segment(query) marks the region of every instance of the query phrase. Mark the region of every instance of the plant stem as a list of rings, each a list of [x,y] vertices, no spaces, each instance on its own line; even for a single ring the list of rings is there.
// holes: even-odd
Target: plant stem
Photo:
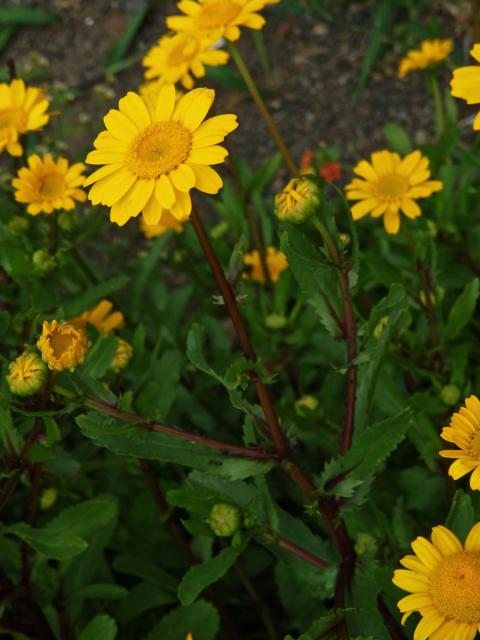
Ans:
[[[434,106],[435,132],[435,137],[437,142],[442,138],[445,128],[445,118],[442,97],[438,81],[434,72],[427,72],[427,82],[432,95]]]
[[[265,40],[263,34],[263,30],[253,30],[251,33],[263,70],[265,76],[267,77],[271,74],[271,70],[268,53],[265,43]]]
[[[298,169],[293,160],[289,150],[284,141],[284,140],[275,124],[269,111],[238,49],[232,42],[228,42],[227,46],[232,57],[251,95],[267,126],[271,135],[277,146],[290,172],[294,176],[298,174]]]
[[[341,293],[343,312],[343,333],[347,349],[347,388],[341,452],[345,453],[350,449],[353,438],[356,395],[357,369],[355,361],[357,355],[356,334],[356,329],[349,283],[348,271],[331,235],[327,228],[319,218],[313,217],[313,223],[320,233],[330,255],[333,264],[337,272]]]
[[[54,213],[48,216],[48,250],[51,255],[55,254],[57,249],[58,241],[58,230],[57,219]]]
[[[285,539],[280,538],[275,540],[278,546],[288,551],[294,555],[304,560],[313,566],[319,569],[326,569],[329,565],[324,561],[305,550],[299,547],[295,544]]]

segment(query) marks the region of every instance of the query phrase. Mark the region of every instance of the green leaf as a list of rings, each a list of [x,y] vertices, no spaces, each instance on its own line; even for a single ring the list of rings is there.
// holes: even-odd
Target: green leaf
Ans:
[[[151,631],[143,640],[183,640],[187,637],[188,633],[194,633],[194,640],[215,640],[220,627],[220,623],[218,611],[211,603],[201,600],[189,606],[178,607],[164,617]]]
[[[467,284],[462,292],[458,297],[451,308],[445,330],[445,335],[446,339],[454,339],[460,334],[462,330],[471,320],[475,311],[476,306],[479,293],[479,278],[474,278],[471,282]]]
[[[233,565],[247,546],[249,540],[244,540],[241,545],[224,548],[217,555],[203,563],[192,566],[185,574],[178,588],[178,596],[183,605],[191,605],[205,588],[221,579]]]
[[[393,122],[388,122],[383,128],[384,136],[390,148],[402,155],[407,155],[414,149],[410,138],[407,132],[399,125]]]
[[[463,541],[466,537],[468,533],[475,523],[475,513],[470,495],[459,489],[455,493],[445,525],[450,529]]]
[[[78,536],[83,538],[87,537],[116,518],[118,510],[117,501],[112,497],[99,497],[65,508],[62,512],[49,522],[48,527],[53,529],[66,530]]]
[[[29,7],[5,7],[0,9],[0,22],[6,25],[41,26],[49,25],[59,17],[57,15],[33,8]]]
[[[39,441],[43,446],[50,447],[56,442],[61,441],[61,433],[56,421],[49,417],[45,416],[44,415],[43,420],[45,427],[46,434],[46,438]]]
[[[170,239],[171,233],[166,233],[156,239],[153,243],[147,255],[141,261],[135,278],[132,283],[132,292],[130,304],[130,311],[132,319],[135,323],[139,320],[142,308],[146,301],[145,290],[148,280],[154,271],[158,264],[167,244]]]
[[[83,434],[98,446],[104,447],[119,455],[141,458],[186,466],[234,480],[240,480],[251,476],[268,472],[273,466],[273,462],[267,461],[260,461],[228,455],[206,446],[177,438],[167,434],[147,430],[124,423],[102,415],[92,413],[87,415],[79,416],[76,420]]]
[[[114,640],[117,635],[117,624],[111,617],[105,614],[101,614],[94,617],[82,631],[78,637],[78,640]]]
[[[351,633],[356,633],[365,635],[370,634],[376,640],[390,640],[390,635],[387,630],[377,604],[377,600],[380,590],[380,586],[377,581],[375,574],[374,567],[366,567],[357,568],[354,575],[351,593],[351,608],[347,613],[347,619],[348,627]]]
[[[386,459],[398,446],[404,439],[408,430],[412,423],[411,419],[412,415],[411,411],[408,407],[398,415],[365,428],[355,440],[352,447],[346,454],[327,463],[319,480],[320,489],[329,494],[350,498],[358,493],[357,500],[363,500],[377,473],[381,470]]]
[[[99,336],[93,347],[89,350],[87,358],[83,369],[93,378],[97,380],[102,378],[107,371],[115,355],[117,348],[118,340],[114,333],[109,333],[111,334]]]
[[[76,294],[74,302],[64,307],[65,318],[71,318],[81,314],[82,312],[95,306],[101,299],[106,297],[124,287],[129,280],[129,276],[121,275],[101,283],[95,286],[90,287],[82,294]]]
[[[176,398],[183,360],[179,351],[166,351],[155,366],[155,372],[158,372],[154,379],[149,380],[138,397],[137,404],[139,411],[150,419],[162,422],[166,419]]]
[[[126,29],[118,40],[114,44],[109,51],[106,57],[105,66],[108,67],[122,60],[128,52],[153,3],[148,1],[146,1],[137,13],[134,14],[130,19]]]
[[[9,527],[5,527],[3,531],[16,536],[30,545],[33,549],[51,559],[58,560],[66,560],[83,552],[88,547],[87,542],[77,535],[67,530],[55,529],[51,527],[37,528],[33,528],[24,523],[18,523]]]
[[[118,585],[111,583],[93,583],[79,589],[70,595],[70,599],[78,601],[89,599],[96,600],[117,600],[124,599],[128,593],[127,589]]]

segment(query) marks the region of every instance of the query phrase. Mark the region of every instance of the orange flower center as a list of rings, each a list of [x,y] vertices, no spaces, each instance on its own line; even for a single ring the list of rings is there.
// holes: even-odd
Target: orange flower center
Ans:
[[[48,337],[48,342],[52,350],[53,357],[59,360],[74,344],[76,340],[74,334],[65,332],[55,331],[50,335]]]
[[[47,174],[40,179],[39,193],[44,198],[48,200],[57,198],[62,196],[65,190],[65,180],[61,173],[52,172]]]
[[[430,592],[436,607],[446,618],[465,623],[480,623],[480,553],[463,551],[444,558],[432,576],[430,586]]]
[[[197,27],[204,30],[222,27],[229,24],[239,15],[242,7],[232,0],[216,0],[204,6],[197,19]]]
[[[133,141],[130,148],[128,167],[134,174],[143,179],[155,179],[173,170],[188,158],[192,145],[192,136],[189,130],[180,123],[172,121],[151,124],[140,134]]]
[[[18,130],[19,132],[23,132],[26,128],[26,115],[23,110],[17,107],[9,107],[9,108],[0,110],[0,131],[3,129],[14,128]]]
[[[380,177],[376,185],[376,194],[378,198],[389,201],[401,199],[407,193],[409,186],[408,179],[404,176],[396,174],[391,174],[389,175],[385,175]]]

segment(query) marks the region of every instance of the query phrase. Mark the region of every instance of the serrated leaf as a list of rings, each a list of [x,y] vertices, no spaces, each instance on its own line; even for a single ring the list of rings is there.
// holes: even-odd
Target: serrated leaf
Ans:
[[[47,527],[60,530],[67,530],[76,535],[83,538],[87,537],[116,518],[118,510],[117,500],[112,497],[98,497],[66,508],[50,522]]]
[[[169,412],[175,400],[178,388],[178,383],[183,362],[180,352],[176,351],[167,351],[162,356],[154,368],[158,374],[145,385],[138,397],[137,404],[140,411],[149,418],[160,422],[166,420]]]
[[[479,293],[479,278],[474,278],[471,282],[467,284],[452,306],[449,314],[447,324],[445,328],[445,337],[448,339],[453,339],[457,337],[472,318],[475,311]]]
[[[111,617],[105,614],[101,614],[94,617],[82,631],[78,637],[78,640],[114,640],[117,635],[117,624]]]
[[[194,640],[215,640],[220,626],[219,614],[217,610],[211,603],[201,600],[189,606],[178,607],[165,616],[142,640],[183,640],[187,637],[188,633],[194,633]]]
[[[67,530],[55,529],[51,527],[37,528],[31,527],[24,523],[18,523],[9,527],[5,527],[3,531],[18,537],[38,552],[43,554],[48,558],[56,560],[66,560],[75,556],[83,552],[88,547],[87,542],[77,535]]]

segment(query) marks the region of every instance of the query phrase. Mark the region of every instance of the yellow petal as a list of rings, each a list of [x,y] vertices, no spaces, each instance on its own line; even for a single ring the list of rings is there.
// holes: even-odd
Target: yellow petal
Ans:
[[[216,194],[223,187],[223,183],[221,178],[216,171],[209,166],[205,165],[191,164],[190,165],[194,172],[195,176],[195,187],[200,191],[210,194]]]
[[[199,126],[206,116],[213,102],[215,95],[214,89],[198,88],[187,94],[189,98],[188,103],[188,109],[186,109],[180,113],[179,121],[192,132]]]
[[[441,560],[440,552],[425,538],[419,535],[411,544],[413,551],[417,556],[426,566],[433,571]]]
[[[430,585],[430,581],[428,577],[413,572],[413,571],[401,569],[397,569],[394,573],[394,576],[392,580],[395,585],[406,591],[413,593],[421,593],[428,592]]]
[[[415,630],[414,635],[414,640],[428,640],[429,636],[444,622],[445,618],[439,614],[436,610],[435,610],[422,617]]]
[[[437,526],[432,529],[431,539],[434,545],[444,557],[457,553],[462,551],[462,545],[455,534],[444,526]]]
[[[188,160],[193,163],[203,165],[221,164],[229,153],[224,147],[217,145],[213,145],[213,146],[200,149],[192,150],[189,156]]]
[[[104,118],[105,125],[109,132],[116,138],[121,141],[135,137],[139,131],[137,127],[128,117],[118,110],[111,109]]]
[[[175,188],[179,191],[186,192],[192,189],[195,185],[195,174],[190,166],[184,164],[180,164],[177,168],[169,172],[168,176],[172,183]]]
[[[162,208],[169,210],[175,201],[175,193],[172,185],[169,179],[166,175],[162,175],[157,181],[155,187],[155,196]]]
[[[160,122],[169,120],[173,113],[175,106],[175,88],[173,84],[165,84],[160,90],[156,101],[155,116],[156,120]]]
[[[131,122],[139,128],[144,128],[151,124],[151,119],[147,108],[141,97],[136,93],[130,90],[119,102],[119,108],[122,113],[128,117]]]
[[[370,198],[372,199],[367,199],[352,206],[351,209],[352,216],[354,220],[358,220],[366,215],[376,207],[378,203],[378,199]]]
[[[398,213],[394,213],[391,211],[387,211],[384,216],[384,226],[386,231],[390,234],[397,234],[399,230],[400,226],[400,217]]]
[[[464,545],[466,551],[475,552],[480,552],[480,522],[474,525],[468,534]]]

